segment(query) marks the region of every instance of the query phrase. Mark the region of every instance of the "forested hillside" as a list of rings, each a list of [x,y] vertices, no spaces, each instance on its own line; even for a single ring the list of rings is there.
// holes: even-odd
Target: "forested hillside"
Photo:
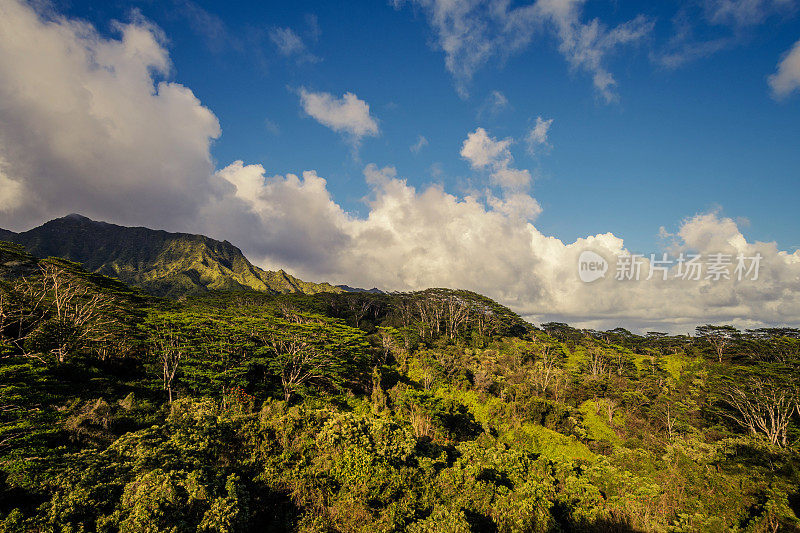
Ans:
[[[0,531],[410,531],[414,532],[533,531],[773,532],[798,530],[800,510],[800,409],[798,402],[800,331],[791,329],[736,330],[730,327],[700,326],[694,336],[636,335],[621,329],[605,332],[578,330],[557,322],[534,327],[492,300],[467,291],[435,289],[411,293],[276,294],[213,291],[178,301],[156,298],[61,259],[38,260],[12,244],[0,244]]]

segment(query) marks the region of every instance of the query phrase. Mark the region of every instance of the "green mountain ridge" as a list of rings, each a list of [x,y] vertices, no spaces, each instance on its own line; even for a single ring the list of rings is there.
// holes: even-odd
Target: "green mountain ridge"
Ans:
[[[228,241],[220,241],[201,235],[169,232],[141,227],[129,227],[96,221],[73,213],[24,232],[16,233],[0,229],[0,238],[21,245],[27,252],[40,257],[57,257],[80,263],[89,271],[116,278],[156,295],[174,297],[214,290],[249,290],[273,294],[298,292],[308,294],[344,291],[327,283],[315,283],[303,281],[283,271],[266,271],[250,263],[240,250]]]

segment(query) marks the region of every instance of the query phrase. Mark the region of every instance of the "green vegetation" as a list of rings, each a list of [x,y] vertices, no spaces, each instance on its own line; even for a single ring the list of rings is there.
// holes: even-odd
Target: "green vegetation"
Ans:
[[[800,528],[800,411],[797,385],[800,374],[800,331],[789,329],[736,330],[702,327],[694,337],[577,330],[554,322],[537,329],[493,301],[471,292],[439,289],[404,294],[208,292],[175,301],[154,297],[60,259],[38,260],[18,246],[0,242],[0,531],[408,531],[415,532],[522,531],[775,532]]]

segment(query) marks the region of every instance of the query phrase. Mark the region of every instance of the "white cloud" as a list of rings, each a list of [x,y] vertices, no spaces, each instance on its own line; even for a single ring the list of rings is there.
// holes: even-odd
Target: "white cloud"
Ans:
[[[220,17],[206,10],[191,0],[173,0],[175,11],[183,16],[188,22],[191,29],[204,40],[207,47],[214,53],[219,53],[228,47],[241,51],[243,47],[241,40],[234,36]]]
[[[745,44],[751,40],[749,28],[763,23],[772,16],[777,14],[787,18],[793,16],[798,0],[705,0],[701,2],[684,2],[672,20],[674,32],[663,48],[650,54],[651,60],[660,66],[670,69],[674,69],[692,61],[709,57],[721,51]]]
[[[726,38],[716,39],[705,41],[695,41],[682,39],[679,37],[672,39],[666,50],[658,54],[652,54],[651,57],[656,63],[668,69],[675,69],[697,59],[709,57],[729,47],[733,44],[733,40]]]
[[[528,152],[532,155],[542,148],[548,148],[549,146],[548,138],[549,130],[554,120],[552,119],[544,119],[540,116],[538,116],[534,125],[526,136],[526,142],[528,146]]]
[[[364,101],[359,99],[354,93],[347,92],[340,99],[326,92],[311,92],[301,87],[300,92],[301,104],[305,112],[320,123],[339,133],[347,135],[354,143],[358,143],[364,136],[377,136],[379,132],[378,124],[375,118],[370,115],[370,106]]]
[[[275,28],[270,31],[270,39],[278,49],[280,53],[286,56],[290,56],[294,54],[300,53],[305,51],[305,46],[299,36],[290,28]]]
[[[506,108],[509,104],[507,97],[500,91],[494,90],[490,96],[490,104],[493,110],[498,111]]]
[[[463,143],[460,155],[469,161],[473,169],[491,169],[490,179],[492,183],[499,186],[505,190],[525,190],[531,182],[531,176],[528,170],[519,170],[511,167],[513,159],[509,148],[514,139],[508,138],[499,141],[489,136],[485,129],[477,128],[474,132],[469,134],[467,138]]]
[[[526,169],[520,170],[506,167],[502,167],[495,170],[490,176],[493,183],[505,189],[518,190],[527,188],[531,181],[531,177],[530,172]]]
[[[313,14],[307,14],[305,17],[307,28],[307,34],[311,40],[316,42],[320,38],[321,32],[317,15]]]
[[[506,96],[501,92],[497,90],[493,90],[487,97],[478,109],[477,115],[479,119],[485,117],[494,118],[501,112],[509,107],[509,102]]]
[[[5,178],[25,189],[26,194],[4,194],[5,211],[0,215],[0,226],[16,230],[69,211],[129,223],[147,221],[151,224],[188,230],[200,204],[222,192],[218,180],[213,180],[213,166],[209,152],[210,142],[221,134],[217,119],[185,86],[162,79],[169,75],[170,62],[160,30],[138,16],[126,24],[114,24],[119,39],[105,39],[87,23],[37,13],[29,5],[15,0],[0,1],[0,152]]]
[[[758,24],[770,15],[793,8],[796,0],[705,0],[704,5],[705,14],[709,21],[715,24],[720,24],[738,26],[748,26]]]
[[[368,217],[360,219],[347,214],[332,200],[321,179],[312,173],[304,173],[302,179],[292,175],[265,178],[259,166],[244,166],[239,162],[219,173],[233,183],[245,181],[249,184],[237,190],[240,199],[248,203],[261,218],[261,224],[252,233],[266,236],[260,250],[251,250],[254,256],[263,258],[265,264],[285,264],[311,278],[341,281],[357,278],[360,283],[391,288],[405,288],[437,286],[446,281],[454,286],[469,286],[486,291],[499,279],[507,280],[519,275],[523,276],[501,292],[511,295],[533,277],[533,266],[524,252],[530,237],[526,222],[511,213],[512,206],[498,203],[506,212],[487,207],[475,197],[458,198],[435,186],[419,191],[398,177],[394,168],[368,165],[363,173],[371,191]],[[260,193],[254,194],[250,187],[257,186],[263,182]],[[523,246],[523,255],[516,252],[517,245]],[[247,179],[239,179],[236,174],[247,174]]]
[[[475,73],[492,59],[504,59],[528,46],[537,31],[554,31],[559,41],[559,50],[573,69],[584,70],[592,76],[595,88],[608,103],[616,98],[614,87],[617,83],[604,66],[604,57],[619,45],[635,43],[653,31],[653,22],[642,16],[610,29],[596,19],[586,22],[581,21],[581,9],[586,0],[538,0],[530,4],[511,8],[509,2],[502,0],[475,0],[460,2],[445,0],[412,0],[427,12],[429,23],[436,33],[438,46],[445,54],[445,66],[454,78],[457,90],[462,97],[468,97],[467,86]],[[399,7],[404,1],[395,0],[395,6]]]
[[[785,98],[800,88],[800,40],[798,40],[788,52],[783,57],[777,67],[777,72],[768,78],[768,82],[772,90],[773,96],[777,98]]]
[[[555,25],[560,40],[559,49],[573,69],[587,71],[592,77],[594,87],[607,102],[613,102],[617,97],[615,90],[616,80],[603,64],[604,56],[620,45],[633,43],[647,36],[653,30],[653,22],[642,15],[608,30],[597,18],[585,24],[580,21],[580,8],[584,2],[583,0],[539,0],[536,4],[541,14]]]
[[[5,175],[2,171],[2,165],[0,165],[0,213],[7,211],[12,211],[16,207],[21,204],[25,193],[24,187],[22,183],[18,181],[12,180]]]
[[[281,55],[288,57],[293,57],[300,63],[306,62],[313,63],[319,62],[320,59],[311,53],[302,39],[295,31],[287,27],[278,27],[270,30],[269,35],[270,39],[276,47]],[[319,29],[315,22],[314,28],[316,28],[317,36]],[[310,20],[316,21],[316,18]]]
[[[514,140],[509,138],[498,141],[490,137],[484,128],[477,128],[474,132],[469,134],[467,138],[463,143],[460,155],[469,161],[473,168],[484,168],[490,166],[503,166],[509,164],[512,158],[509,147]]]
[[[608,279],[589,284],[579,281],[576,263],[581,252],[590,248],[610,260],[627,252],[623,240],[610,233],[591,236],[567,243],[540,233],[527,219],[529,212],[540,208],[529,195],[514,193],[502,199],[489,196],[485,204],[476,196],[457,197],[434,185],[419,191],[398,176],[394,168],[368,165],[363,173],[371,191],[366,218],[353,217],[332,200],[323,180],[315,172],[266,178],[260,166],[245,166],[238,162],[219,173],[236,184],[238,174],[246,174],[248,185],[238,190],[239,198],[258,214],[259,222],[248,231],[262,238],[247,251],[266,265],[284,265],[308,278],[398,290],[419,289],[434,286],[462,287],[489,295],[535,321],[562,320],[583,326],[609,328],[622,324],[631,328],[691,331],[697,323],[728,322],[750,327],[763,324],[800,324],[800,251],[792,254],[778,250],[774,243],[747,242],[734,221],[711,212],[684,221],[676,235],[675,251],[692,249],[703,253],[760,254],[764,257],[758,281],[712,280],[689,281],[657,278],[628,283]],[[606,278],[614,276],[613,264]]]
[[[417,140],[414,144],[410,146],[410,151],[414,153],[418,153],[421,149],[429,144],[427,138],[421,135],[419,135]]]
[[[280,128],[276,122],[268,118],[264,118],[264,125],[268,132],[274,135],[280,135]]]

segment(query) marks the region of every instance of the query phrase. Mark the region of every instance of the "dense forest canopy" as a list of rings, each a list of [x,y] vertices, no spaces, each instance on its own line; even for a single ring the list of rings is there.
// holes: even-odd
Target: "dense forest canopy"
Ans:
[[[157,298],[61,259],[37,259],[13,244],[0,243],[0,529],[4,531],[655,531],[793,531],[800,527],[800,380],[800,331],[789,328],[741,330],[725,325],[700,325],[693,336],[576,329],[557,322],[534,327],[503,306],[473,292],[445,289],[393,294],[360,293],[276,294],[213,291],[176,300]]]

